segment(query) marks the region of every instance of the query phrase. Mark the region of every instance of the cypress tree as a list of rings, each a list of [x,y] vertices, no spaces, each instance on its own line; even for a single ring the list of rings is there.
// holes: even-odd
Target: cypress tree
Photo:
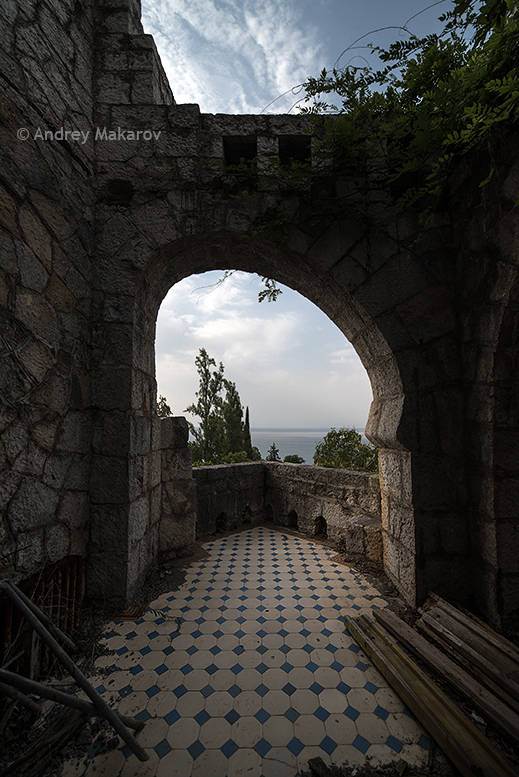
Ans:
[[[250,430],[249,419],[249,410],[248,406],[246,407],[245,420],[243,426],[243,449],[246,451],[248,458],[252,458],[252,446]]]

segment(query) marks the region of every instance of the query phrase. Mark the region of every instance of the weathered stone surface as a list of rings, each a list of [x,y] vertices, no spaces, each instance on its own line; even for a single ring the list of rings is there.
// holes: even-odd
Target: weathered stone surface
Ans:
[[[187,447],[189,432],[188,424],[184,417],[169,417],[161,419],[160,429],[161,439],[161,448],[166,449],[173,448],[177,449]]]
[[[11,529],[15,533],[45,525],[54,516],[58,500],[58,493],[53,489],[41,483],[36,479],[25,477],[22,481],[16,493],[10,501],[7,513]]]
[[[125,600],[157,558],[160,543],[170,548],[192,536],[195,510],[185,425],[167,420],[162,434],[155,411],[154,342],[156,312],[170,286],[192,273],[234,266],[271,277],[300,291],[323,310],[353,343],[370,377],[374,395],[366,434],[381,450],[381,506],[385,568],[408,601],[422,600],[432,586],[454,599],[480,602],[489,617],[504,620],[519,609],[519,543],[513,499],[519,475],[518,430],[519,317],[518,246],[519,143],[511,130],[491,164],[495,171],[482,208],[479,183],[488,173],[489,159],[466,157],[454,171],[441,208],[424,228],[415,212],[389,215],[380,229],[388,197],[372,184],[379,159],[368,159],[368,175],[334,177],[315,156],[318,138],[313,138],[313,179],[288,191],[268,169],[278,156],[281,136],[307,135],[307,116],[204,116],[197,105],[176,106],[152,38],[143,33],[138,1],[107,0],[94,4],[55,0],[7,5],[0,37],[1,66],[9,81],[0,109],[3,184],[0,188],[0,320],[4,340],[0,376],[0,493],[7,509],[33,526],[42,521],[42,529],[26,531],[29,547],[10,560],[7,574],[30,575],[62,552],[86,552],[84,524],[72,528],[69,545],[59,539],[68,491],[81,492],[94,510],[89,526],[89,591]],[[221,513],[253,520],[271,505],[287,523],[296,517],[310,533],[321,517],[332,534],[349,526],[351,542],[376,547],[376,523],[351,524],[352,516],[378,515],[376,482],[352,480],[342,488],[336,476],[294,471],[279,477],[261,466],[241,469],[239,489],[230,471],[196,472],[200,498],[210,512],[198,522],[210,530]],[[92,128],[95,120],[111,129],[131,127],[161,131],[158,139],[75,140],[16,140],[18,127]],[[253,137],[260,175],[241,180],[227,168],[233,137]],[[265,505],[260,472],[272,473],[272,501]]]
[[[244,525],[270,520],[316,537],[323,532],[332,540],[343,543],[349,553],[356,553],[377,561],[382,560],[382,545],[380,535],[380,497],[378,477],[364,473],[291,464],[261,463],[197,467],[192,471],[197,487],[197,534],[202,536],[217,531],[238,529]]]

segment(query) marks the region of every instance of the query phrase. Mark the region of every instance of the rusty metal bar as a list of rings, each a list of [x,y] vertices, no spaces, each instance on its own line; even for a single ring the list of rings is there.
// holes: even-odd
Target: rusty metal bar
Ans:
[[[9,684],[0,683],[0,693],[22,704],[38,715],[41,710],[37,703],[30,699],[18,690],[17,690]]]
[[[96,707],[90,702],[80,699],[73,695],[62,692],[43,684],[29,679],[15,673],[0,669],[0,692],[6,687],[6,696],[8,691],[23,697],[23,694],[13,689],[16,688],[27,693],[33,693],[44,698],[49,699],[65,706],[80,710],[90,716],[100,717],[100,714]],[[144,723],[133,718],[127,717],[116,711],[114,711],[123,723],[126,726],[138,731],[142,730]],[[32,700],[27,700],[39,712],[39,707]]]
[[[90,684],[85,676],[59,644],[40,621],[34,610],[39,611],[31,602],[32,607],[27,606],[19,594],[17,587],[11,582],[0,582],[0,588],[6,591],[23,613],[32,627],[52,650],[65,666],[76,681],[89,697],[101,716],[107,719],[116,731],[142,762],[148,760],[149,756],[125,727],[120,718],[106,703]]]
[[[9,582],[8,584],[16,593],[18,597],[42,624],[47,628],[48,632],[56,638],[61,640],[70,651],[76,652],[77,648],[74,642],[56,626],[44,612],[33,603],[31,599],[24,594],[15,584]],[[9,588],[2,584],[2,588],[9,594]]]

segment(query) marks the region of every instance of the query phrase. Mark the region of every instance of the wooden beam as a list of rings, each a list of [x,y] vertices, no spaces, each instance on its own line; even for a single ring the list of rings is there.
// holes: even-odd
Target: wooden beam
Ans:
[[[506,676],[515,688],[514,694],[519,700],[519,665],[491,643],[487,638],[475,632],[469,627],[438,606],[434,606],[422,612],[428,614],[454,634],[466,645],[474,650],[501,673]]]
[[[480,683],[471,675],[423,637],[390,610],[384,608],[374,612],[375,619],[392,634],[407,648],[437,672],[457,690],[464,694],[487,719],[495,723],[514,738],[519,740],[519,715]]]
[[[356,619],[346,616],[345,623],[350,633],[397,693],[416,716],[420,722],[458,769],[464,777],[516,777],[515,772],[492,747],[489,742],[473,724],[392,639],[378,624],[363,615]]]
[[[513,690],[511,681],[503,672],[461,639],[449,629],[428,613],[423,613],[417,623],[418,629],[436,642],[442,649],[446,650],[455,661],[469,671],[484,685],[502,700],[506,704],[519,714],[519,701],[517,697],[517,692]]]
[[[449,615],[457,620],[499,650],[515,663],[519,671],[519,650],[516,645],[497,632],[490,626],[475,615],[466,613],[458,609],[436,594],[433,593],[428,595],[428,600],[442,609]]]

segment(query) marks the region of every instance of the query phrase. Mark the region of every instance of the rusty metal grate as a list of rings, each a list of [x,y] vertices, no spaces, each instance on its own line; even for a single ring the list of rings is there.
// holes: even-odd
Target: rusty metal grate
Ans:
[[[85,587],[85,560],[79,556],[68,556],[56,563],[48,566],[26,580],[18,583],[18,587],[39,607],[43,610],[62,631],[71,635],[78,627]],[[9,668],[34,679],[51,671],[56,661],[55,656],[43,645],[11,601],[5,595],[0,598],[0,666],[15,659]]]

